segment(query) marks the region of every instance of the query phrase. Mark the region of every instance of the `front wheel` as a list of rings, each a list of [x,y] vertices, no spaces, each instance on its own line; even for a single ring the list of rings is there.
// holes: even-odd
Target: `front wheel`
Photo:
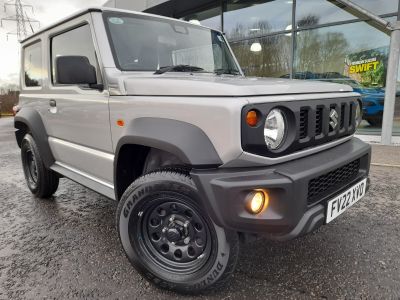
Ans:
[[[194,293],[207,289],[219,287],[235,269],[238,253],[238,237],[236,233],[227,231],[215,224],[204,211],[199,204],[199,198],[196,187],[188,174],[167,170],[147,174],[134,181],[124,194],[119,204],[117,212],[117,227],[122,245],[128,258],[134,267],[145,277],[156,286],[179,292]]]

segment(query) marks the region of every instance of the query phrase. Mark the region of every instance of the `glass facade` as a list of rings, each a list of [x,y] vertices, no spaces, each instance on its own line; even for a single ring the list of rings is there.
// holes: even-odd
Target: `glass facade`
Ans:
[[[270,77],[281,77],[290,72],[291,38],[283,34],[269,36],[257,39],[249,39],[237,42],[230,42],[231,46],[241,66],[243,71],[246,75],[257,76],[265,76],[266,73]]]
[[[395,104],[394,118],[393,131],[395,133],[400,134],[400,65],[399,65],[397,81],[397,90]]]
[[[223,25],[224,31],[229,39],[241,39],[259,35],[265,35],[273,32],[286,30],[292,27],[292,2],[287,0],[264,1],[256,0],[231,0],[226,2],[223,18]]]
[[[218,5],[214,5],[214,6],[208,9],[186,15],[180,19],[187,21],[195,23],[199,23],[203,25],[214,29],[221,30],[222,30],[221,17],[222,10],[220,6]]]
[[[353,89],[361,94],[363,102],[363,120],[358,132],[362,134],[380,134],[383,114],[387,64],[390,41],[389,35],[377,29],[366,20],[362,21],[345,9],[340,8],[331,1],[325,0],[222,0],[214,2],[215,6],[182,16],[185,20],[194,19],[199,20],[201,24],[224,31],[230,41],[233,50],[246,75],[251,76],[276,77],[337,82],[351,85]],[[399,12],[399,0],[353,0],[353,2],[390,21],[395,21]],[[393,134],[400,135],[400,72],[399,74],[399,93],[396,101]]]
[[[357,18],[350,13],[340,8],[328,0],[296,0],[296,22],[297,28],[301,28],[344,21],[356,20]],[[397,11],[398,1],[396,0],[352,0],[352,2],[357,4],[370,11],[376,14],[381,15],[389,14]]]

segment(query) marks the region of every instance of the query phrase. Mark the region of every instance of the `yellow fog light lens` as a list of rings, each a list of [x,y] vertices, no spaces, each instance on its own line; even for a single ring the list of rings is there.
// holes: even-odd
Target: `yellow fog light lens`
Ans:
[[[247,209],[250,213],[255,214],[257,214],[263,211],[263,209],[267,207],[268,205],[269,199],[268,194],[264,191],[258,190],[252,192],[248,194],[247,199]]]

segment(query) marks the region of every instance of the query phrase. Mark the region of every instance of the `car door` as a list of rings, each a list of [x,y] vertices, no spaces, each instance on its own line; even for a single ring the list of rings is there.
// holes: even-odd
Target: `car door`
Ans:
[[[89,18],[74,21],[77,23],[65,29],[69,24],[64,25],[60,33],[50,34],[49,39],[50,72],[49,81],[48,109],[45,113],[45,125],[49,138],[49,143],[57,164],[80,175],[112,187],[113,177],[113,150],[111,138],[109,119],[108,93],[99,89],[76,85],[62,85],[57,82],[57,67],[55,63],[57,56],[85,56],[96,70],[97,83],[101,85],[102,81],[98,58]]]

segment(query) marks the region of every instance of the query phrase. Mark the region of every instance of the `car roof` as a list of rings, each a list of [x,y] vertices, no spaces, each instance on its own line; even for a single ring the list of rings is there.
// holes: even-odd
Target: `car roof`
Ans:
[[[47,31],[48,30],[58,26],[64,23],[91,12],[115,12],[126,13],[130,14],[135,15],[149,16],[154,18],[170,20],[185,23],[189,23],[189,22],[173,18],[152,14],[130,10],[120,9],[108,7],[90,7],[85,9],[78,11],[68,16],[63,18],[56,22],[42,28],[38,31],[20,41],[21,45],[25,43],[31,39]],[[210,28],[206,26],[190,23],[191,25],[213,30],[218,32],[218,30]]]

